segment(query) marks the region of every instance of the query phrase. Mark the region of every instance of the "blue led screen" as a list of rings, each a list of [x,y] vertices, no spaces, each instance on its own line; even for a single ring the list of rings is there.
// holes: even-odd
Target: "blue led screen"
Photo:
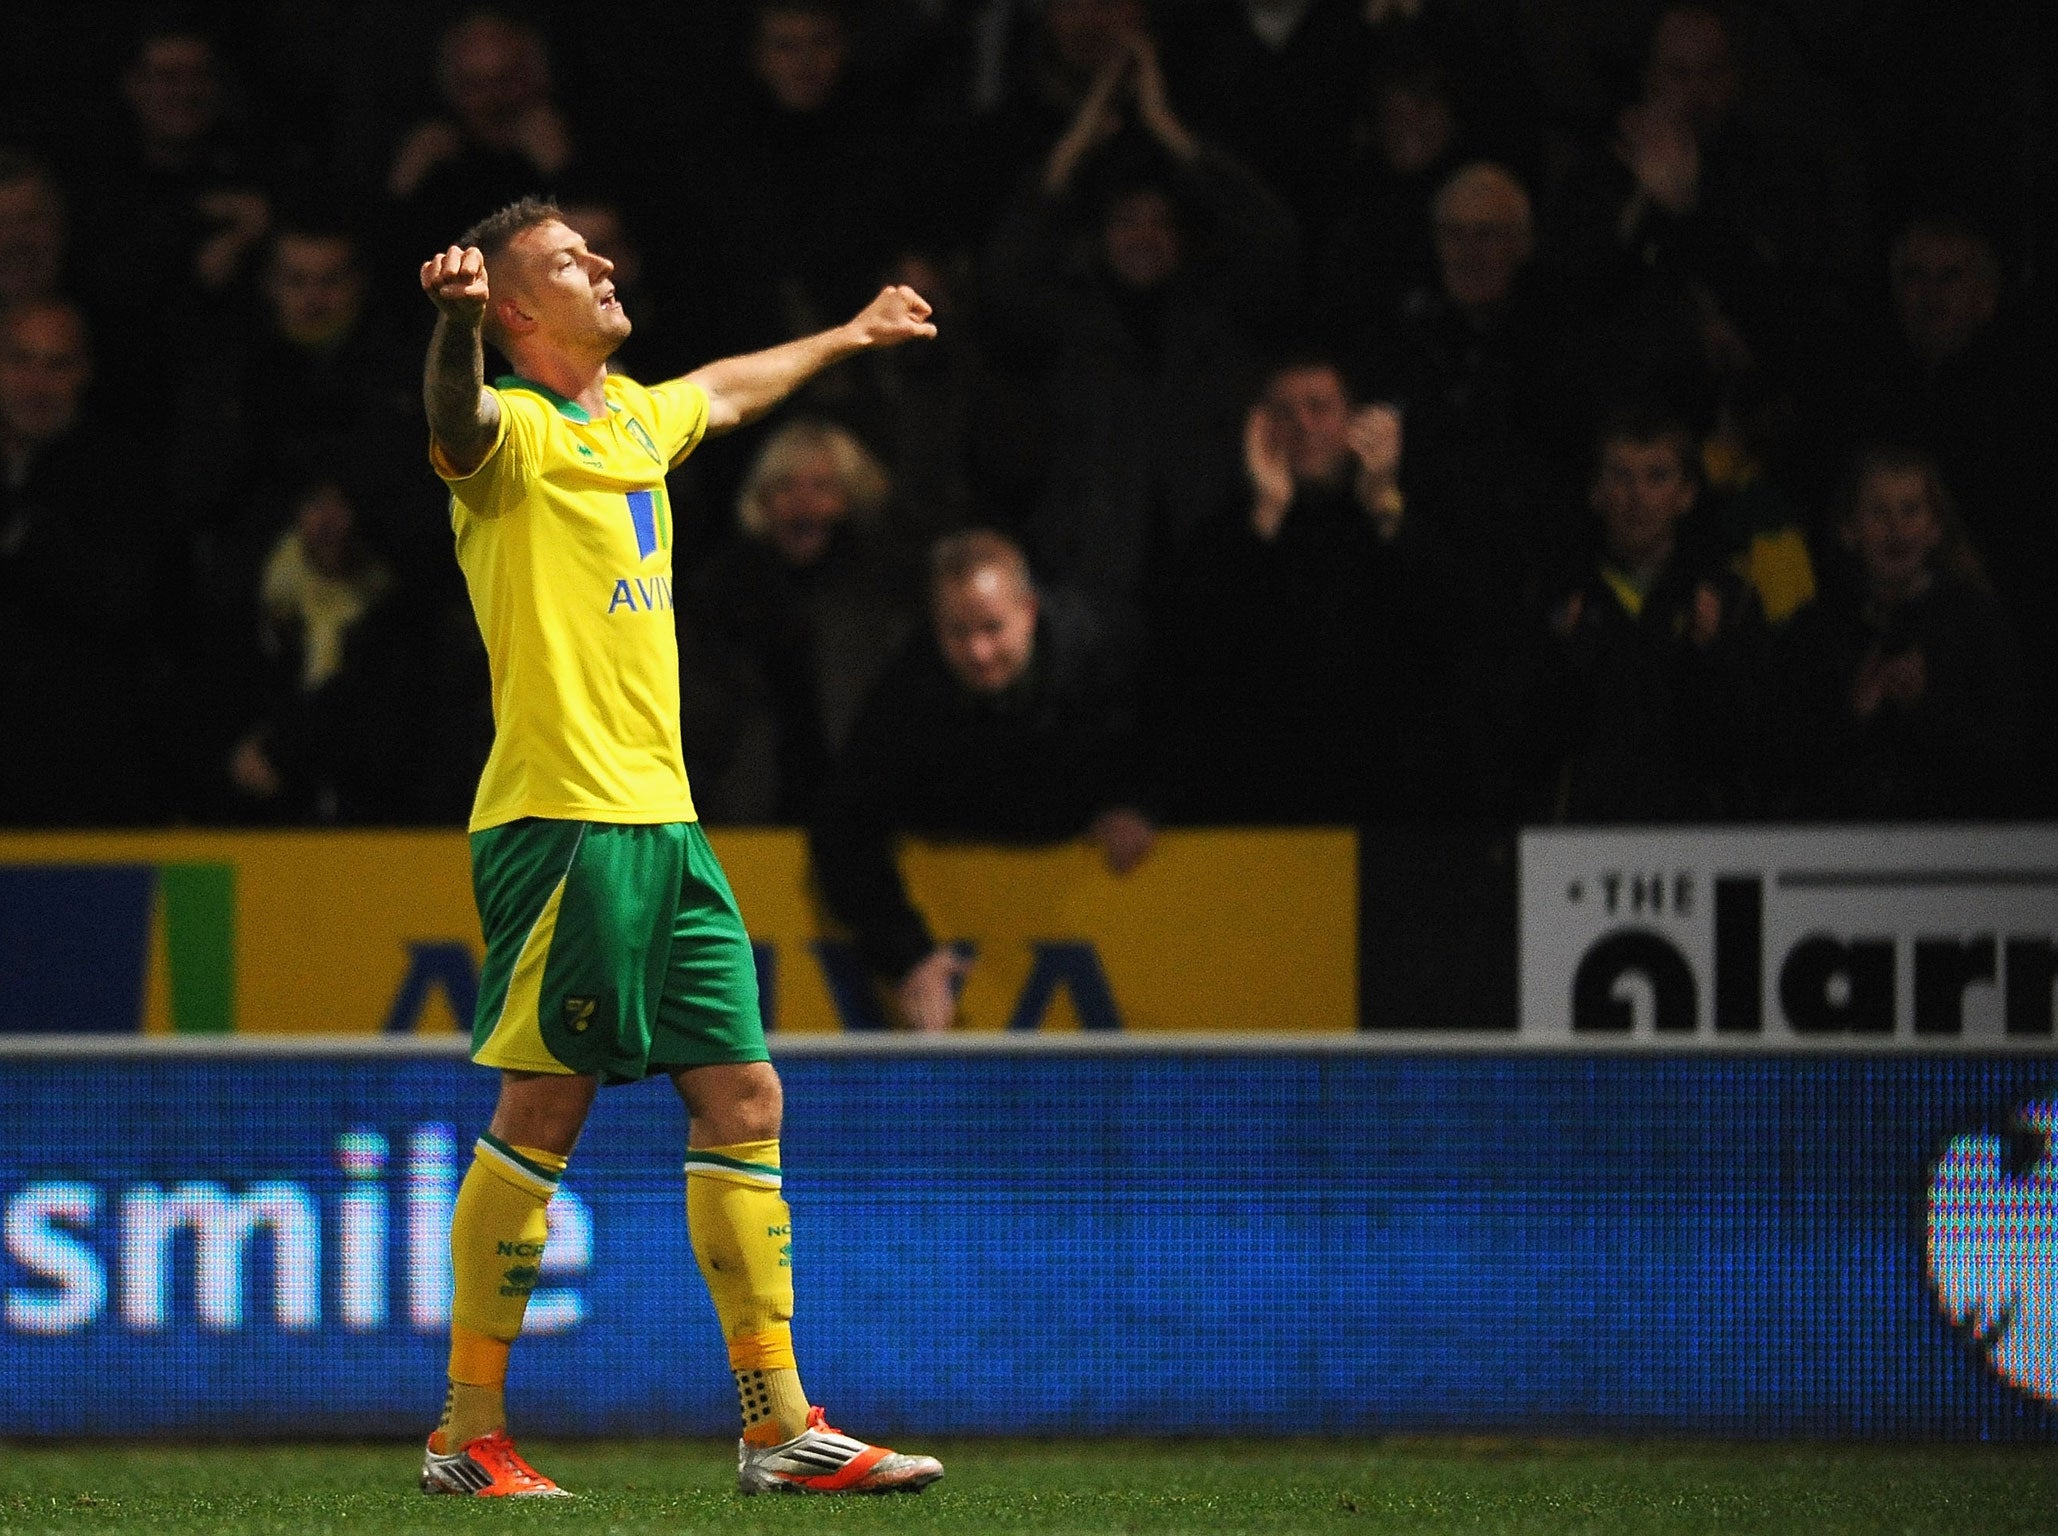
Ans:
[[[797,1056],[784,1060],[803,1378],[833,1418],[865,1433],[1365,1433],[1418,1430],[2043,1439],[2055,1428],[2051,1297],[2058,1284],[2049,1056],[976,1054]],[[24,1060],[0,1074],[0,1434],[418,1434],[440,1405],[448,1203],[491,1102],[491,1075],[451,1060]],[[509,1388],[518,1426],[532,1433],[733,1433],[733,1400],[712,1310],[684,1242],[681,1114],[665,1085],[606,1091],[552,1213],[551,1247]]]

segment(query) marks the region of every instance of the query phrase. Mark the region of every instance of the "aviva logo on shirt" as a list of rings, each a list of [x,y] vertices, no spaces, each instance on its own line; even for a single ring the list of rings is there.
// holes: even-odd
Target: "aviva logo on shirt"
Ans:
[[[623,609],[633,612],[669,612],[674,608],[672,579],[668,576],[658,575],[649,577],[624,577],[616,581],[607,611],[610,616]]]
[[[0,990],[0,1032],[65,1032],[139,1029],[149,1033],[226,1033],[235,1030],[235,866],[227,862],[87,865],[0,864],[0,973],[9,983]]]
[[[666,550],[671,542],[667,500],[660,489],[627,492],[625,498],[639,558],[646,561]],[[671,576],[657,573],[647,577],[622,577],[615,582],[607,610],[610,616],[623,609],[633,612],[670,612],[674,606]]]
[[[625,498],[640,560],[646,560],[670,546],[670,522],[668,502],[661,487],[655,490],[645,489],[626,493]]]

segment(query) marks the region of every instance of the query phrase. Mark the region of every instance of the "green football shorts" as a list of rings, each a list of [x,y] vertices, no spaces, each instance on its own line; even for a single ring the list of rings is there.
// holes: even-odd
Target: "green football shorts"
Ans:
[[[768,1060],[753,953],[735,898],[698,823],[627,825],[530,818],[479,831],[470,836],[474,891],[487,943],[471,1055],[481,1065],[532,1072],[594,1074],[609,1082],[633,1081],[670,1068]]]

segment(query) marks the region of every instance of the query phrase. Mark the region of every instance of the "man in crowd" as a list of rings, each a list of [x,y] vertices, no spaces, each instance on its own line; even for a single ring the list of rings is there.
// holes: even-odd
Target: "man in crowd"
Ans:
[[[477,9],[460,17],[443,32],[437,46],[436,72],[443,111],[416,124],[400,141],[385,183],[406,236],[418,238],[451,216],[472,220],[536,187],[554,187],[579,161],[579,142],[568,117],[555,99],[551,62],[542,34],[533,26],[491,9]]]
[[[1967,531],[2022,636],[2035,704],[2037,751],[2048,765],[2058,766],[2058,608],[2049,599],[2047,575],[2058,563],[2058,519],[2049,511],[2058,465],[2046,427],[2058,398],[2058,372],[2052,365],[2047,328],[2033,319],[2003,282],[2000,259],[1990,236],[1968,220],[1930,212],[1907,220],[1891,247],[1889,270],[1896,339],[1854,392],[1856,437],[1911,442],[1931,452],[1962,513]],[[2042,806],[2058,809],[2058,781],[2048,775]]]
[[[1247,420],[1244,441],[1247,488],[1236,504],[1200,534],[1174,577],[1160,627],[1152,738],[1166,765],[1159,775],[1182,819],[1206,822],[1358,823],[1419,817],[1452,791],[1448,604],[1416,516],[1401,491],[1402,422],[1390,405],[1355,406],[1337,363],[1312,353],[1278,365]]]
[[[851,78],[853,43],[845,10],[831,0],[760,0],[751,8],[745,77],[734,101],[709,119],[661,201],[688,219],[679,250],[692,250],[695,266],[664,273],[670,291],[690,294],[709,284],[725,295],[720,306],[703,306],[695,317],[717,350],[760,346],[808,333],[860,300],[892,255],[894,238],[922,213],[907,168],[928,163],[932,151],[860,92]]]
[[[173,423],[167,414],[152,410],[163,364],[206,333],[222,302],[247,280],[273,217],[263,153],[245,134],[234,113],[238,93],[213,38],[177,14],[154,14],[138,26],[121,81],[127,131],[72,179],[77,229],[75,250],[83,279],[98,304],[95,319],[124,342],[101,359],[104,395],[134,429],[153,438]]]
[[[1708,0],[1675,0],[1656,9],[1647,39],[1636,99],[1619,111],[1609,143],[1593,145],[1564,179],[1553,224],[1555,255],[1626,299],[1643,289],[1642,304],[1688,305],[1731,334],[1726,349],[1752,352],[1769,365],[1790,353],[1806,319],[1819,313],[1837,288],[1852,281],[1858,224],[1856,180],[1801,144],[1771,137],[1754,119],[1766,118],[1765,103],[1750,100],[1725,8]]]
[[[1880,345],[1867,349],[1831,404],[1841,415],[1841,445],[1879,440],[1915,443],[1934,453],[1976,539],[2007,541],[2027,502],[2046,497],[2055,460],[2042,427],[2054,396],[2052,368],[2038,353],[2038,335],[2028,316],[2012,312],[1997,250],[1984,230],[1956,215],[1932,212],[1908,218],[1892,241],[1887,267],[1891,316],[1878,332]]]
[[[344,227],[293,217],[274,231],[257,294],[214,327],[207,346],[191,352],[170,396],[180,426],[163,464],[190,559],[191,598],[180,646],[188,661],[188,705],[198,733],[219,736],[248,726],[254,689],[270,668],[255,643],[261,629],[251,608],[261,568],[296,515],[291,499],[313,482],[336,480],[348,486],[355,534],[405,592],[382,616],[382,629],[428,626],[434,614],[462,601],[448,566],[448,535],[431,510],[440,500],[421,474],[417,367],[371,312],[357,239]],[[201,805],[201,814],[222,814],[232,807]],[[209,773],[201,783],[218,787],[220,775]]]
[[[252,497],[298,489],[313,469],[347,466],[353,480],[383,502],[403,499],[419,514],[418,428],[415,369],[370,311],[359,243],[348,229],[295,219],[280,226],[270,242],[260,297],[243,323],[223,326],[214,344],[192,359],[179,393],[180,429],[172,466],[175,487],[201,522],[233,528],[250,517]],[[276,517],[261,530],[264,544],[276,533]]]
[[[1409,428],[1409,483],[1436,508],[1437,536],[1473,571],[1474,609],[1494,619],[1525,602],[1535,567],[1563,538],[1549,520],[1570,461],[1577,462],[1585,425],[1575,402],[1584,389],[1568,316],[1549,283],[1537,270],[1531,198],[1510,170],[1490,162],[1475,162],[1454,172],[1436,192],[1430,211],[1436,280],[1409,293],[1386,333],[1353,337],[1356,380],[1377,397],[1403,403]]]
[[[1762,766],[1765,632],[1753,589],[1689,520],[1699,498],[1698,445],[1685,424],[1657,409],[1631,407],[1609,416],[1597,435],[1597,464],[1589,498],[1598,528],[1591,559],[1558,586],[1549,603],[1540,666],[1528,700],[1536,715],[1525,737],[1543,751],[1532,814],[1577,824],[1731,819],[1750,810],[1754,771]]]
[[[51,169],[38,158],[0,145],[0,309],[58,296],[63,286],[69,242],[69,214],[60,184]]]
[[[0,755],[0,812],[13,824],[119,825],[157,818],[168,790],[159,707],[168,692],[160,646],[170,542],[155,518],[162,501],[121,434],[101,427],[85,406],[94,361],[85,321],[73,304],[47,298],[17,306],[0,316],[0,720],[7,721],[7,745]]]
[[[808,833],[813,867],[830,910],[852,929],[867,967],[890,982],[902,1020],[917,1031],[947,1031],[968,961],[936,940],[908,894],[893,856],[897,834],[1010,842],[1050,842],[1091,834],[1114,872],[1124,874],[1146,858],[1154,833],[1138,808],[1133,715],[1089,620],[1075,607],[1041,603],[1020,548],[991,530],[973,530],[941,540],[931,554],[930,628],[913,639],[874,686],[824,790]]]
[[[989,246],[990,319],[1007,348],[1041,371],[1051,452],[1029,539],[1038,570],[1057,586],[1086,597],[1132,657],[1141,650],[1139,597],[1154,547],[1176,548],[1222,501],[1236,480],[1236,427],[1258,370],[1258,338],[1290,308],[1298,268],[1291,213],[1246,168],[1193,134],[1173,108],[1153,40],[1139,32],[1106,63],[1073,123],[1047,157],[1041,178],[1007,211]]]

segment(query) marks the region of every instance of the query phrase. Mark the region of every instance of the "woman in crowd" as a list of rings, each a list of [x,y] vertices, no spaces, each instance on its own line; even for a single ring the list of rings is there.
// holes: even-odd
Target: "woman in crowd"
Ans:
[[[259,644],[264,670],[261,716],[238,738],[226,762],[242,819],[358,823],[408,820],[415,759],[408,746],[417,738],[410,707],[417,664],[396,604],[393,575],[362,537],[357,506],[342,487],[327,481],[307,485],[293,501],[292,521],[264,563],[258,594]]]
[[[709,820],[793,823],[804,819],[827,761],[846,735],[858,703],[920,611],[910,562],[880,532],[892,487],[879,461],[847,429],[804,417],[770,435],[745,478],[738,505],[739,537],[693,573],[691,600],[680,603],[683,688],[702,708],[689,710],[688,752],[697,802]]]
[[[1849,559],[1818,600],[1790,626],[1786,676],[1793,691],[1795,728],[1785,736],[1793,749],[1799,808],[1805,814],[1869,820],[2001,818],[2017,812],[2025,779],[2023,683],[2011,624],[1985,578],[1932,458],[1910,449],[1879,446],[1857,456],[1840,511],[1836,533]]]

